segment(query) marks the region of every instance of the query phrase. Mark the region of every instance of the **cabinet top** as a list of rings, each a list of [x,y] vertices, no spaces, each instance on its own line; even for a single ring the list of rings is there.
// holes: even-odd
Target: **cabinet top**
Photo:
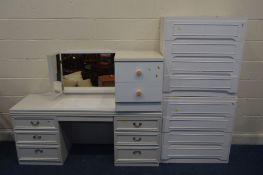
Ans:
[[[115,112],[115,99],[114,94],[80,94],[76,95],[70,94],[67,95],[63,94],[55,96],[50,94],[30,94],[24,98],[18,103],[10,109],[10,112],[48,112],[52,111],[57,112],[83,112],[87,111],[90,112],[94,111],[103,112]]]
[[[130,62],[135,61],[144,61],[142,62],[149,61],[163,61],[163,57],[159,52],[153,51],[117,51],[115,57],[115,61],[117,62],[121,61],[120,62],[126,61]]]

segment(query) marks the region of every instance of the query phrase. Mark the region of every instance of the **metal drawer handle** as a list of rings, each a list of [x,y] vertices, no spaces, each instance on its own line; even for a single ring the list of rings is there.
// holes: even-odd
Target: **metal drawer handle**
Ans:
[[[33,139],[37,139],[38,140],[42,139],[42,136],[40,135],[35,135],[34,134]]]
[[[30,122],[32,126],[37,126],[41,123],[38,121],[32,121]]]
[[[135,123],[134,121],[133,126],[137,128],[138,128],[142,126],[142,125],[141,121],[140,123]]]
[[[34,153],[35,151],[35,154],[42,153],[43,153],[43,150],[41,149],[35,149]]]
[[[141,155],[143,153],[140,151],[136,151],[138,150],[134,151],[131,153],[134,155]]]
[[[143,139],[141,137],[135,138],[137,137],[133,137],[133,141],[138,142],[139,142]]]

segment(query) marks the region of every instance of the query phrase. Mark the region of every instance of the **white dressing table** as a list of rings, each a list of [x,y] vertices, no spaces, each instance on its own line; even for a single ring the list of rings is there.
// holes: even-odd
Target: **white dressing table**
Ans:
[[[146,113],[140,112],[136,113],[124,112],[119,113],[115,111],[115,98],[113,94],[87,95],[62,95],[58,96],[35,94],[31,94],[26,97],[10,110],[13,120],[16,142],[18,158],[20,164],[38,164],[50,165],[63,164],[70,148],[70,142],[61,127],[60,122],[68,121],[75,122],[114,122],[115,165],[158,165],[160,154],[159,150],[160,134],[160,125],[161,113],[156,112],[150,113]]]

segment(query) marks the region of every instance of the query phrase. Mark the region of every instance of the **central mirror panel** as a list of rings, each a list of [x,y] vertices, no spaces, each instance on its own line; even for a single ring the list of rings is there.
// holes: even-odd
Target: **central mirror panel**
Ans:
[[[114,78],[115,80],[114,71],[114,53],[100,53],[70,54],[57,54],[56,59],[57,57],[57,62],[62,64],[57,64],[58,74],[58,79],[61,79],[63,82],[64,88],[67,87],[114,87]]]

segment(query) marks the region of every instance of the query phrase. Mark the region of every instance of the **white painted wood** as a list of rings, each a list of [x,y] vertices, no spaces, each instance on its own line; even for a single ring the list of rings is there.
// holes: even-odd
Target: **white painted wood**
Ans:
[[[160,133],[158,132],[114,132],[114,139],[115,145],[146,145],[159,146],[160,142]]]
[[[193,40],[187,39],[185,40],[165,41],[164,46],[164,50],[163,52],[165,57],[170,55],[171,54],[212,54],[216,55],[220,54],[227,55],[225,54],[232,55],[236,54],[240,55],[244,43],[242,42],[224,41],[218,40],[212,41],[214,40],[208,40],[208,41],[200,39],[201,40]]]
[[[189,116],[180,116],[163,118],[163,132],[178,131],[217,131],[232,132],[233,119],[223,116],[221,116],[217,114],[209,116],[210,115],[205,115],[201,116],[193,114]]]
[[[116,83],[123,82],[140,82],[140,83],[152,81],[156,81],[156,85],[158,83],[162,84],[163,74],[163,63],[161,62],[115,62],[115,81]],[[142,73],[139,75],[137,75],[138,70],[139,71]],[[115,92],[118,93],[118,91]]]
[[[203,163],[210,164],[214,163],[227,164],[229,162],[229,158],[228,158],[225,160],[223,160],[215,158],[170,158],[172,159],[161,160],[160,163],[191,163],[189,164],[198,163],[205,164]]]
[[[174,145],[170,146],[163,146],[162,149],[162,160],[173,159],[216,159],[225,161],[228,160],[230,150],[230,146],[220,146],[202,145]]]
[[[122,83],[118,82],[116,84],[115,90],[116,88],[116,95],[115,93],[116,98],[116,102],[147,102],[145,103],[152,102],[161,102],[162,96],[162,82],[160,81],[149,81],[145,82],[131,82],[125,83],[127,82]],[[137,96],[137,92],[139,92],[142,94],[138,95]]]
[[[163,88],[164,92],[170,92],[171,95],[175,94],[177,96],[224,96],[233,95],[237,93],[238,83],[239,80],[237,76],[221,76],[199,75],[182,75],[178,74],[180,75],[165,75],[164,78],[164,86]],[[185,92],[190,92],[189,95],[182,94]],[[195,93],[190,93],[193,92]],[[208,93],[210,92],[211,94]],[[182,93],[181,95],[179,94]]]
[[[166,64],[167,72],[165,73],[172,75],[178,74],[203,75],[225,75],[229,76],[234,75],[238,76],[239,75],[240,67],[240,60],[239,62],[240,57],[237,55],[216,55],[188,54],[174,54],[166,57]]]
[[[167,97],[168,98],[164,98],[163,107],[163,116],[167,117],[169,116],[173,117],[194,116],[200,116],[213,117],[233,117],[235,110],[236,102],[236,98],[230,98],[200,97],[194,97],[182,98],[184,97],[179,98]]]
[[[151,112],[149,111],[155,112],[153,111],[158,112],[162,111],[162,109],[161,102],[150,102],[144,103],[143,101],[142,103],[136,102],[116,102],[116,111],[121,112],[129,112],[134,111],[141,112],[146,111]]]
[[[58,140],[59,140],[58,132],[50,131],[43,131],[39,130],[35,131],[21,130],[16,130],[15,133],[16,144],[45,144],[43,145],[50,144],[59,144]]]
[[[227,146],[230,144],[231,144],[232,137],[232,133],[230,132],[226,133],[226,132],[203,131],[184,131],[180,130],[182,131],[177,131],[165,133],[162,134],[163,144],[167,146],[174,145],[220,145]]]
[[[114,130],[117,131],[160,131],[160,125],[161,123],[160,118],[144,117],[145,116],[137,117],[122,117],[118,116],[120,117],[114,117]]]
[[[244,40],[244,35],[246,28],[246,19],[238,19],[210,18],[200,18],[167,17],[163,18],[164,22],[165,29],[163,35],[165,40],[187,39],[189,38],[191,39],[196,38],[198,39],[203,38],[214,39],[233,40],[237,41]]]
[[[39,146],[21,145],[17,145],[17,152],[19,161],[25,161],[44,162],[46,161],[51,162],[59,162],[61,161],[61,157],[60,152],[58,146]]]
[[[115,149],[115,163],[124,163],[128,164],[135,163],[143,163],[141,164],[150,163],[159,163],[159,147],[151,146],[116,146]]]
[[[113,94],[85,94],[79,95],[75,94],[55,96],[51,94],[32,94],[27,96],[19,103],[18,103],[10,109],[11,114],[12,113],[19,112],[28,112],[32,111],[37,112],[41,112],[46,113],[44,112],[53,111],[50,113],[58,112],[62,111],[65,116],[65,112],[73,112],[71,111],[78,112],[95,112],[93,111],[100,112],[115,112],[115,99]]]
[[[54,119],[54,117],[45,118],[41,117],[40,117],[34,116],[36,117],[23,117],[13,118],[13,123],[14,129],[34,129],[32,130],[36,129],[53,130],[57,129],[57,123]]]

